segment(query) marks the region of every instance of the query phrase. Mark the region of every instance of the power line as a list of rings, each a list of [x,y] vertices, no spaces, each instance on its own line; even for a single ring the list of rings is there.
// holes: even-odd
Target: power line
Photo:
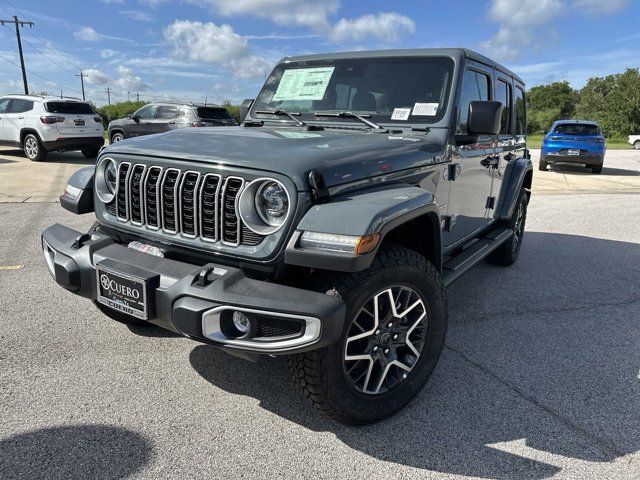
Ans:
[[[18,20],[18,17],[14,15],[12,20],[0,20],[0,24],[5,25],[5,23],[13,23],[15,26],[18,48],[21,69],[22,73],[24,89],[25,94],[29,94],[26,72],[23,55],[21,39],[20,32],[20,27],[24,28],[25,25],[28,25],[31,29],[35,23],[28,21],[22,21]]]
[[[71,92],[80,93],[80,92],[74,89],[54,81],[41,75],[36,72],[27,69],[27,72],[31,75],[41,78],[41,79],[63,88]],[[20,65],[5,57],[0,54],[0,58],[17,67],[17,68],[21,68]]]

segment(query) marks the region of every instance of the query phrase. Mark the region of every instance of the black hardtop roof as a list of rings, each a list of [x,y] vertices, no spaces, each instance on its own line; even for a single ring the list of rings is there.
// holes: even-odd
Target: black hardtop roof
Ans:
[[[464,57],[496,68],[506,74],[512,77],[517,81],[524,84],[523,80],[509,69],[481,54],[469,49],[463,48],[422,48],[418,49],[399,49],[343,52],[315,54],[289,57],[284,57],[280,62],[303,61],[312,61],[336,59],[350,59],[369,58],[392,57],[415,56],[447,56],[455,58],[460,58]]]

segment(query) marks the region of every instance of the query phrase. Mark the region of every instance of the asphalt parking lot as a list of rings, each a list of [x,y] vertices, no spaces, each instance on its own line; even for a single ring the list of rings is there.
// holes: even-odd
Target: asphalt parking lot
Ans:
[[[132,328],[109,320],[85,301],[55,285],[41,259],[39,233],[54,221],[80,229],[88,229],[93,217],[71,215],[55,203],[68,175],[87,161],[77,154],[53,155],[44,164],[32,164],[17,152],[1,150],[0,163],[0,478],[381,478],[481,477],[486,478],[640,478],[640,227],[640,151],[610,151],[600,177],[575,168],[536,173],[525,238],[519,261],[509,269],[482,263],[449,288],[450,325],[445,350],[429,384],[404,412],[373,426],[350,428],[321,417],[294,389],[284,360],[270,359],[256,365],[155,328]]]

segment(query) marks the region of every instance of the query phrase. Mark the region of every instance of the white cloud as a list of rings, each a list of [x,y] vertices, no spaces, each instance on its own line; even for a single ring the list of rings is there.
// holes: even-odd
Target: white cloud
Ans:
[[[354,19],[349,19],[343,18],[336,23],[329,33],[329,39],[337,43],[356,42],[360,42],[374,38],[389,43],[397,42],[403,37],[415,33],[415,22],[409,17],[393,12],[385,12],[387,13],[367,14]]]
[[[265,74],[269,74],[273,68],[275,62],[270,62],[260,57],[253,55],[249,55],[249,56],[239,59],[229,61],[225,65],[233,74],[236,78],[264,78]]]
[[[83,27],[74,33],[74,37],[78,40],[90,42],[98,41],[102,39],[102,35],[98,34],[93,28],[89,27]]]
[[[141,92],[144,91],[149,90],[149,86],[138,76],[129,68],[128,68],[121,65],[116,68],[116,70],[120,76],[114,83],[116,87],[120,88],[123,91]]]
[[[580,10],[584,10],[588,13],[598,14],[601,13],[616,13],[622,10],[628,6],[630,0],[608,0],[604,1],[600,0],[573,0],[573,8]]]
[[[339,0],[186,0],[190,3],[208,6],[210,10],[222,16],[228,17],[246,15],[268,19],[281,26],[299,26],[306,27],[316,30],[325,30],[329,27],[328,16],[335,13],[339,6]]]
[[[106,59],[110,58],[118,54],[118,52],[114,50],[110,49],[106,48],[108,49],[102,49],[100,53],[101,58]]]
[[[110,80],[109,76],[100,70],[91,68],[82,70],[86,77],[86,81],[90,84],[100,85],[104,85],[108,84]]]
[[[136,10],[123,10],[118,12],[128,18],[136,21],[145,22],[152,22],[155,18],[154,16],[147,12]]]
[[[206,23],[182,20],[178,20],[164,29],[165,39],[172,44],[174,57],[194,61],[211,63],[228,61],[246,56],[248,50],[248,44],[245,38],[235,33],[231,26],[224,24],[220,26],[210,22]]]

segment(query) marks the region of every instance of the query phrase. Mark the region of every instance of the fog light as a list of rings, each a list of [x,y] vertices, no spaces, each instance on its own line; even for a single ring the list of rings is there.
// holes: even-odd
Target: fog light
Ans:
[[[251,327],[251,322],[248,316],[244,313],[236,310],[233,314],[233,323],[236,329],[243,334],[248,333]]]

